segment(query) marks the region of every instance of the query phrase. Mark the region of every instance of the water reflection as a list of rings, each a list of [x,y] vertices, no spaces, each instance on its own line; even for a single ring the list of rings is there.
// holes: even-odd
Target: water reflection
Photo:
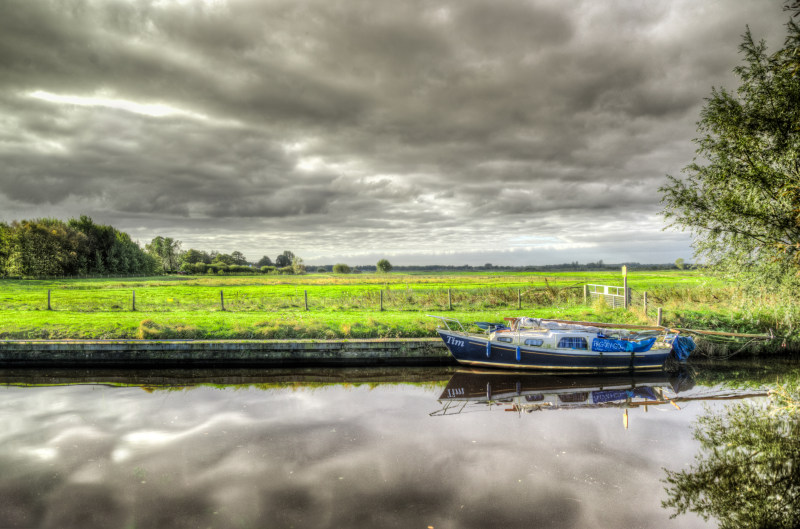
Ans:
[[[618,407],[574,408],[568,413],[511,414],[483,405],[486,412],[434,416],[453,370],[373,370],[333,370],[144,372],[0,371],[0,443],[0,527],[172,527],[429,527],[440,528],[501,527],[708,527],[701,517],[688,516],[674,521],[661,506],[663,467],[679,468],[694,457],[699,445],[691,436],[690,424],[704,409],[689,399],[678,409],[670,405],[632,408],[637,428],[620,429]],[[678,394],[680,398],[720,395],[718,389],[699,385]],[[492,396],[497,398],[500,385],[493,385]]]
[[[700,416],[695,426],[694,437],[700,442],[700,449],[692,467],[682,471],[666,470],[666,478],[668,499],[663,502],[664,507],[673,511],[676,516],[690,512],[697,513],[706,520],[712,519],[718,522],[720,528],[800,528],[800,415],[798,411],[800,396],[799,386],[793,385],[773,392],[767,401],[737,403],[720,412],[707,412]]]
[[[535,411],[616,407],[625,409],[670,404],[679,409],[677,402],[679,392],[686,392],[695,386],[689,373],[624,374],[618,375],[583,375],[571,376],[547,374],[511,373],[498,371],[461,369],[454,374],[439,397],[443,407],[431,415],[444,415],[478,410],[482,407],[500,406],[506,411],[531,413]],[[628,415],[625,411],[623,425],[628,428]]]

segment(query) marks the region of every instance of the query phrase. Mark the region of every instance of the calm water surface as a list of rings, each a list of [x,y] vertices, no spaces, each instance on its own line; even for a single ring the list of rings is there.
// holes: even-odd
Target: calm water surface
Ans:
[[[519,395],[509,397],[502,382],[473,377],[447,386],[455,370],[299,371],[200,374],[188,382],[150,373],[6,374],[0,392],[0,528],[67,527],[129,528],[404,527],[409,528],[572,527],[716,527],[691,514],[674,519],[660,505],[665,498],[663,467],[677,470],[690,465],[699,447],[692,435],[692,421],[705,410],[721,408],[737,400],[706,400],[721,397],[759,399],[760,387],[752,383],[739,388],[679,380],[677,388],[652,381],[652,397],[672,399],[627,408],[573,401],[591,397],[597,381],[563,379],[560,388],[552,381],[526,380],[510,389]],[[104,382],[141,384],[122,388]],[[629,404],[643,399],[629,391]]]

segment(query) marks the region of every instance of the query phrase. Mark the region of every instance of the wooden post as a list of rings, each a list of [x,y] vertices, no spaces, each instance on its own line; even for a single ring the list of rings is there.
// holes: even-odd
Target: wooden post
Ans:
[[[583,294],[583,303],[586,304],[589,296],[589,292],[588,294],[589,289],[588,284],[586,284],[584,285]]]
[[[383,311],[383,291],[381,288],[380,293],[380,311]]]
[[[447,292],[448,296],[448,310],[452,310],[452,303],[451,294],[451,290],[449,287]]]
[[[624,278],[624,308],[627,309],[629,308],[629,293],[627,277],[626,275]]]
[[[657,326],[661,326],[662,324],[662,308],[658,308],[657,311]]]
[[[51,305],[51,290],[48,290],[47,295],[47,310],[52,310]]]
[[[305,305],[305,310],[308,311],[308,297],[307,290],[304,291]]]
[[[225,311],[224,300],[224,294],[222,290],[221,289],[220,294],[221,310],[224,311]]]
[[[136,311],[136,299],[135,290],[133,290],[132,293],[132,311]]]
[[[518,289],[518,309],[521,309],[521,289]]]
[[[647,306],[648,304],[647,293],[646,290],[643,294],[643,308],[645,316],[646,318],[647,316]]]

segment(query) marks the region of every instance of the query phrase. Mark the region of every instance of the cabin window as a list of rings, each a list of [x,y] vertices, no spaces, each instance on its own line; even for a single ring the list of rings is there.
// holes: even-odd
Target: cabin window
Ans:
[[[498,341],[506,343],[510,343],[512,342],[512,338],[510,337],[498,337],[497,340]]]
[[[587,392],[577,392],[575,393],[563,394],[558,397],[561,402],[566,403],[580,403],[584,402],[588,399],[589,395]]]
[[[574,349],[587,350],[587,342],[585,338],[581,337],[564,337],[559,340],[558,345],[559,348]]]
[[[525,395],[525,400],[528,402],[539,402],[544,400],[544,395],[540,394],[535,394],[531,395]]]
[[[526,339],[524,343],[529,346],[540,346],[544,343],[542,339]]]

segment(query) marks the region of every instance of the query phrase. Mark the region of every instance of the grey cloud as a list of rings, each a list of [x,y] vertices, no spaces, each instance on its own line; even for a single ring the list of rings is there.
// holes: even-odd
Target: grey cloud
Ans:
[[[58,4],[11,0],[0,20],[0,196],[8,211],[31,217],[62,211],[125,220],[118,228],[135,231],[148,240],[163,226],[176,231],[167,234],[186,241],[205,228],[227,241],[238,228],[243,245],[255,239],[290,240],[299,247],[317,246],[334,261],[355,233],[368,233],[388,246],[402,242],[412,254],[419,245],[412,237],[437,237],[430,244],[456,251],[475,238],[535,213],[528,226],[541,225],[544,215],[556,226],[567,215],[589,221],[596,212],[619,208],[645,215],[657,210],[662,179],[690,161],[696,116],[711,86],[730,83],[740,35],[747,23],[774,43],[780,42],[784,13],[753,0],[722,6],[683,3],[645,7],[625,4],[453,1],[387,3],[306,1],[193,3],[76,1]],[[188,114],[154,117],[120,109],[42,101],[27,95],[36,91],[64,96],[101,97],[174,107]],[[507,190],[494,208],[498,188]],[[339,238],[335,230],[354,230]]]

